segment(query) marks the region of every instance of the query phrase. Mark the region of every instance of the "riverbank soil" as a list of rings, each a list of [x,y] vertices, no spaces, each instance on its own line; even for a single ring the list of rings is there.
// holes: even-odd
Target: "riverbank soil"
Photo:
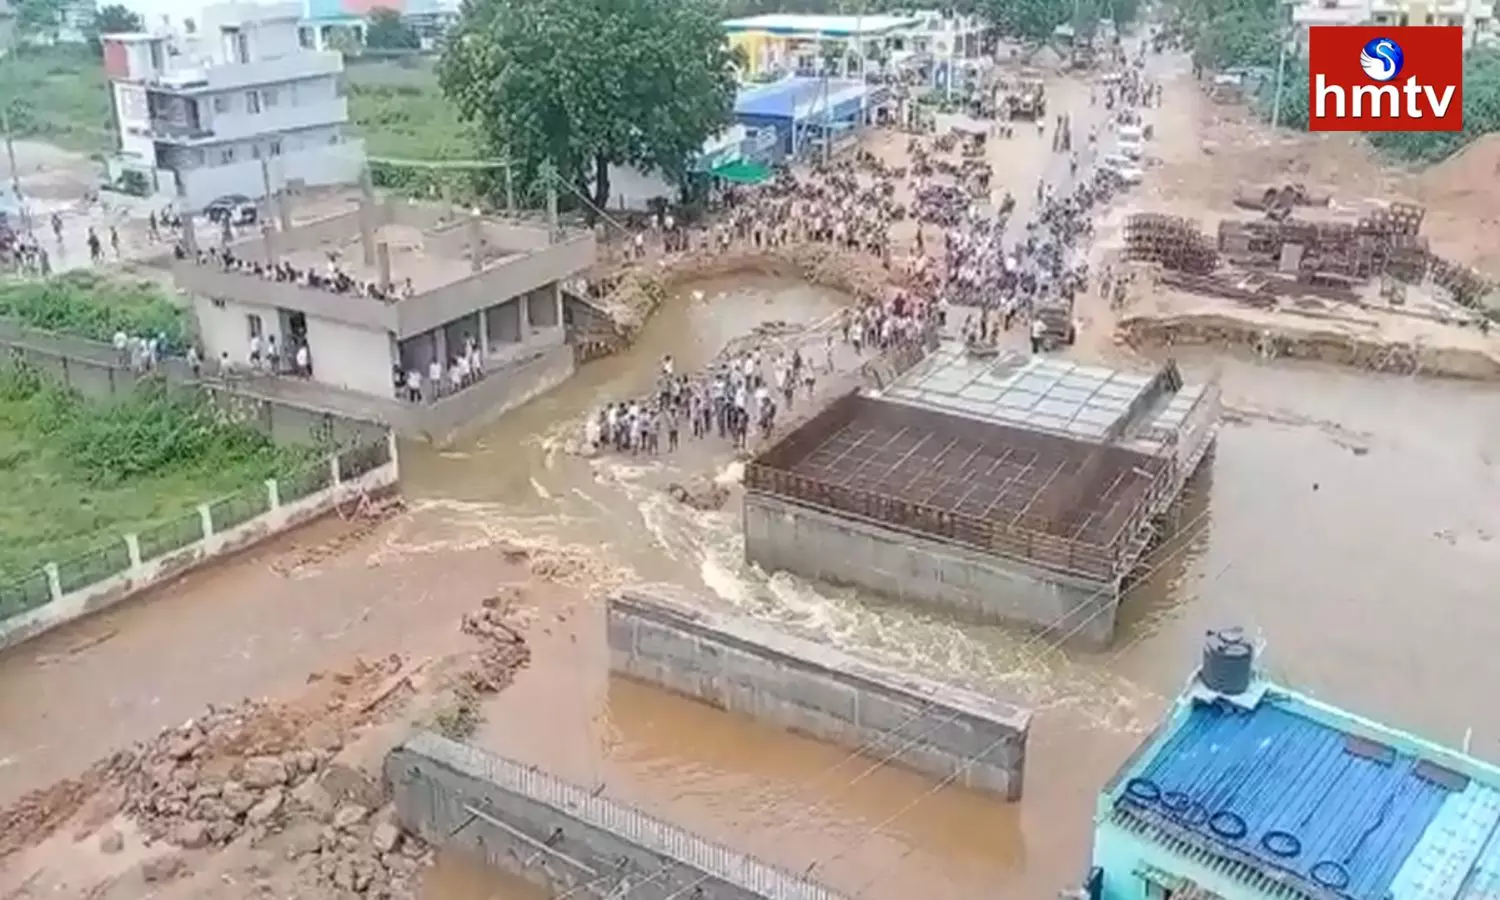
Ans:
[[[363,775],[409,723],[432,723],[817,879],[864,898],[1046,896],[1076,881],[1087,855],[1097,791],[1152,727],[1195,663],[1204,629],[1243,624],[1263,638],[1276,675],[1319,696],[1449,743],[1470,737],[1481,756],[1500,748],[1500,722],[1474,717],[1500,676],[1488,599],[1500,566],[1500,433],[1485,386],[1178,352],[1189,380],[1217,374],[1230,408],[1211,469],[1193,481],[1173,539],[1159,549],[1121,607],[1118,641],[1107,653],[1083,654],[1004,629],[970,626],[902,605],[745,566],[739,532],[738,456],[716,439],[657,457],[576,453],[582,418],[651,390],[667,354],[682,372],[703,370],[739,335],[808,343],[817,364],[819,339],[804,329],[836,313],[850,297],[767,271],[747,277],[719,267],[700,283],[666,278],[627,350],[584,367],[575,378],[451,450],[405,447],[401,463],[409,510],[367,532],[333,519],[0,657],[0,805],[55,784],[22,849],[5,861],[2,897],[141,896],[149,888],[167,896],[335,896],[345,886],[410,887],[406,858],[425,865],[425,850],[382,831],[379,796],[323,803],[312,789],[337,764]],[[1024,802],[1006,806],[609,677],[598,596],[634,581],[667,583],[804,636],[1035,707]],[[187,740],[182,723],[245,697],[285,697],[290,711],[325,710],[339,688],[337,753],[320,759],[309,728],[284,730],[275,750],[288,783],[260,789],[222,851],[180,849],[197,831],[143,846],[156,812],[131,825],[81,801],[95,792],[60,782],[139,740],[170,749]],[[227,791],[238,808],[249,762],[238,750],[212,797],[193,795],[219,766],[217,752],[148,766],[170,790],[166,801],[212,823]],[[512,886],[460,862],[438,859],[427,896],[479,900]],[[1018,201],[1051,164],[1019,137],[995,148],[997,192],[1012,183]],[[1078,311],[1089,327],[1075,354],[1116,359],[1113,313],[1096,297]],[[1170,100],[1161,107],[1156,153],[1201,145]],[[475,689],[498,681],[466,676],[476,657],[523,662],[509,687],[490,696]],[[1103,254],[1116,218],[1149,193],[1165,162],[1100,220]],[[137,773],[157,748],[100,771]],[[317,855],[288,848],[305,830],[317,832]],[[256,762],[254,780],[277,779],[275,765]],[[272,824],[263,833],[247,819],[254,808]],[[369,782],[345,777],[350,798]],[[817,390],[837,393],[833,374]]]
[[[1500,378],[1500,334],[1483,335],[1470,316],[1431,284],[1411,287],[1398,307],[1381,297],[1378,282],[1363,286],[1356,302],[1309,298],[1283,300],[1267,310],[1228,298],[1180,290],[1161,283],[1150,264],[1120,266],[1114,259],[1123,245],[1123,222],[1132,212],[1155,212],[1186,217],[1212,236],[1221,220],[1253,220],[1259,214],[1234,206],[1239,191],[1288,184],[1303,184],[1311,195],[1330,198],[1329,208],[1301,207],[1292,213],[1299,218],[1352,220],[1391,202],[1417,203],[1427,210],[1421,231],[1437,255],[1477,269],[1488,278],[1500,278],[1500,251],[1482,237],[1493,227],[1500,190],[1494,175],[1500,163],[1500,140],[1488,136],[1445,163],[1419,173],[1383,165],[1356,135],[1273,132],[1243,107],[1213,103],[1183,66],[1164,79],[1165,95],[1161,108],[1153,112],[1157,134],[1145,183],[1114,209],[1100,233],[1097,262],[1135,273],[1137,280],[1120,310],[1096,303],[1085,330],[1116,332],[1120,343],[1154,353],[1173,346],[1201,344],[1265,356],[1302,358],[1401,374],[1419,373],[1482,379]]]

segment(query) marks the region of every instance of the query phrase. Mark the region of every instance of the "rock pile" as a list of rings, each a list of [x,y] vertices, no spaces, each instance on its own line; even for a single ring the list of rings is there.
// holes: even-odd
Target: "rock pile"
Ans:
[[[704,511],[716,511],[722,509],[730,496],[727,488],[708,478],[696,477],[685,483],[672,482],[665,487],[666,493],[676,501],[697,510]]]
[[[486,601],[485,606],[464,616],[461,626],[462,632],[478,639],[480,647],[474,656],[473,663],[464,671],[463,680],[465,685],[477,694],[492,694],[504,689],[513,681],[516,673],[530,663],[530,649],[523,636],[506,621],[511,609],[505,594]]]
[[[119,814],[132,819],[146,841],[167,843],[187,851],[216,849],[242,841],[258,846],[273,841],[285,846],[287,859],[296,860],[299,879],[323,896],[340,891],[381,899],[415,895],[416,875],[429,851],[418,842],[406,840],[388,818],[370,815],[386,802],[380,786],[336,758],[351,731],[385,717],[398,690],[409,685],[411,667],[398,655],[373,662],[360,661],[352,670],[315,678],[306,702],[286,705],[251,699],[226,708],[210,707],[206,714],[97,764],[84,776],[27,796],[0,815],[0,855],[22,849],[70,823],[85,835]],[[170,880],[188,872],[182,856],[166,855],[153,859],[141,874],[148,881]],[[120,832],[108,826],[97,834],[101,852],[121,850]]]

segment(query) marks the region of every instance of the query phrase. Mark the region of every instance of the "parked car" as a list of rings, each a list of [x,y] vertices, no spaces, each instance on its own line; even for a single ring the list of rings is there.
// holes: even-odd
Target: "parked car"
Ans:
[[[227,195],[214,199],[205,209],[204,214],[209,221],[215,224],[221,224],[227,221],[231,225],[247,225],[254,224],[258,217],[258,209],[254,201],[243,195]]]

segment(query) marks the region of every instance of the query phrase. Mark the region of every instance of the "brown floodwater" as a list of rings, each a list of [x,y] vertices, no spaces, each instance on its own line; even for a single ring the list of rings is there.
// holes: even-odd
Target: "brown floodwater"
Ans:
[[[722,452],[692,446],[672,460],[580,459],[560,451],[580,415],[651,385],[663,354],[692,369],[760,320],[819,320],[838,306],[837,295],[798,283],[752,279],[701,284],[669,300],[632,352],[588,366],[573,381],[448,453],[407,447],[402,461],[413,514],[383,531],[372,550],[317,564],[287,579],[273,569],[279,559],[341,527],[331,521],[0,657],[0,802],[77,770],[110,749],[196,714],[203,704],[294,690],[307,673],[359,652],[440,653],[455,647],[454,620],[498,584],[526,577],[494,552],[501,540],[573,548],[599,582],[663,581],[817,639],[1034,706],[1025,801],[1009,806],[916,776],[608,677],[597,605],[567,591],[532,593],[535,664],[491,707],[481,741],[702,833],[866,898],[896,897],[922,891],[976,897],[1009,890],[1048,894],[1073,880],[1086,860],[1095,791],[1153,724],[1192,666],[1205,628],[1241,624],[1265,641],[1270,671],[1322,697],[1493,757],[1500,755],[1500,720],[1480,714],[1499,675],[1500,616],[1484,604],[1500,573],[1500,421],[1487,386],[1387,377],[1307,366],[1185,359],[1189,376],[1220,370],[1229,412],[1211,468],[1192,483],[1177,536],[1155,555],[1153,570],[1124,603],[1118,641],[1105,653],[1078,653],[1002,629],[956,624],[936,615],[745,567],[733,509],[702,514],[666,500],[659,485],[681,467],[729,470]],[[432,898],[531,900],[515,882],[445,856],[428,889]]]
[[[1489,680],[1500,676],[1489,638],[1500,637],[1500,617],[1482,604],[1500,573],[1499,424],[1489,387],[1376,376],[1319,367],[1187,358],[1188,376],[1221,377],[1229,410],[1211,466],[1194,480],[1178,514],[1178,534],[1155,553],[1150,573],[1125,601],[1114,647],[1094,654],[1060,650],[1051,641],[973,625],[744,566],[734,511],[702,514],[663,500],[657,464],[612,458],[584,461],[549,452],[543,423],[649,384],[661,353],[697,361],[724,335],[744,330],[757,311],[744,295],[789,296],[821,313],[816,294],[806,287],[753,281],[730,291],[709,315],[691,303],[666,310],[639,350],[553,397],[553,407],[506,421],[465,449],[408,466],[410,492],[440,499],[446,520],[483,531],[524,510],[527,533],[542,540],[600,542],[610,564],[636,577],[695,587],[706,603],[729,605],[794,631],[1032,705],[1039,710],[1029,749],[1025,801],[1011,806],[861,759],[608,676],[597,608],[572,609],[540,637],[536,666],[494,703],[481,742],[799,872],[808,869],[835,888],[866,898],[902,897],[920,891],[976,897],[1006,890],[1045,895],[1074,880],[1086,862],[1095,791],[1151,727],[1192,667],[1205,629],[1242,624],[1265,643],[1271,673],[1327,699],[1492,757],[1500,754],[1500,722],[1482,715]],[[485,897],[483,878],[467,894],[447,880],[451,898]]]

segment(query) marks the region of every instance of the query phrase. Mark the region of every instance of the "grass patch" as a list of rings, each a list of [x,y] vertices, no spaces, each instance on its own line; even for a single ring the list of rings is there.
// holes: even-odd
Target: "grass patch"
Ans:
[[[348,94],[351,118],[371,157],[417,160],[474,160],[483,156],[472,129],[459,118],[454,107],[443,97],[432,69],[388,69],[385,65],[365,64],[351,69]],[[412,196],[432,197],[446,182],[458,200],[475,194],[472,172],[394,166],[377,162],[371,166],[376,186],[397,190]]]
[[[134,394],[111,404],[87,400],[54,384],[24,365],[0,367],[0,497],[0,584],[29,575],[49,561],[71,572],[91,564],[77,559],[109,545],[118,554],[125,532],[139,533],[191,515],[199,504],[246,492],[244,506],[254,506],[266,478],[284,475],[316,463],[310,449],[278,447],[250,427],[227,423],[197,394],[170,391],[155,381],[144,382]]]
[[[12,129],[17,137],[48,141],[66,149],[89,154],[112,152],[116,146],[108,88],[101,62],[87,47],[59,45],[51,47],[22,47],[0,61],[0,104],[8,105]]]
[[[135,336],[155,335],[163,338],[169,350],[175,353],[185,350],[189,336],[185,312],[166,297],[160,285],[146,281],[128,281],[101,276],[87,271],[74,271],[46,279],[14,279],[0,282],[0,316],[12,318],[29,327],[106,342],[119,330]]]

